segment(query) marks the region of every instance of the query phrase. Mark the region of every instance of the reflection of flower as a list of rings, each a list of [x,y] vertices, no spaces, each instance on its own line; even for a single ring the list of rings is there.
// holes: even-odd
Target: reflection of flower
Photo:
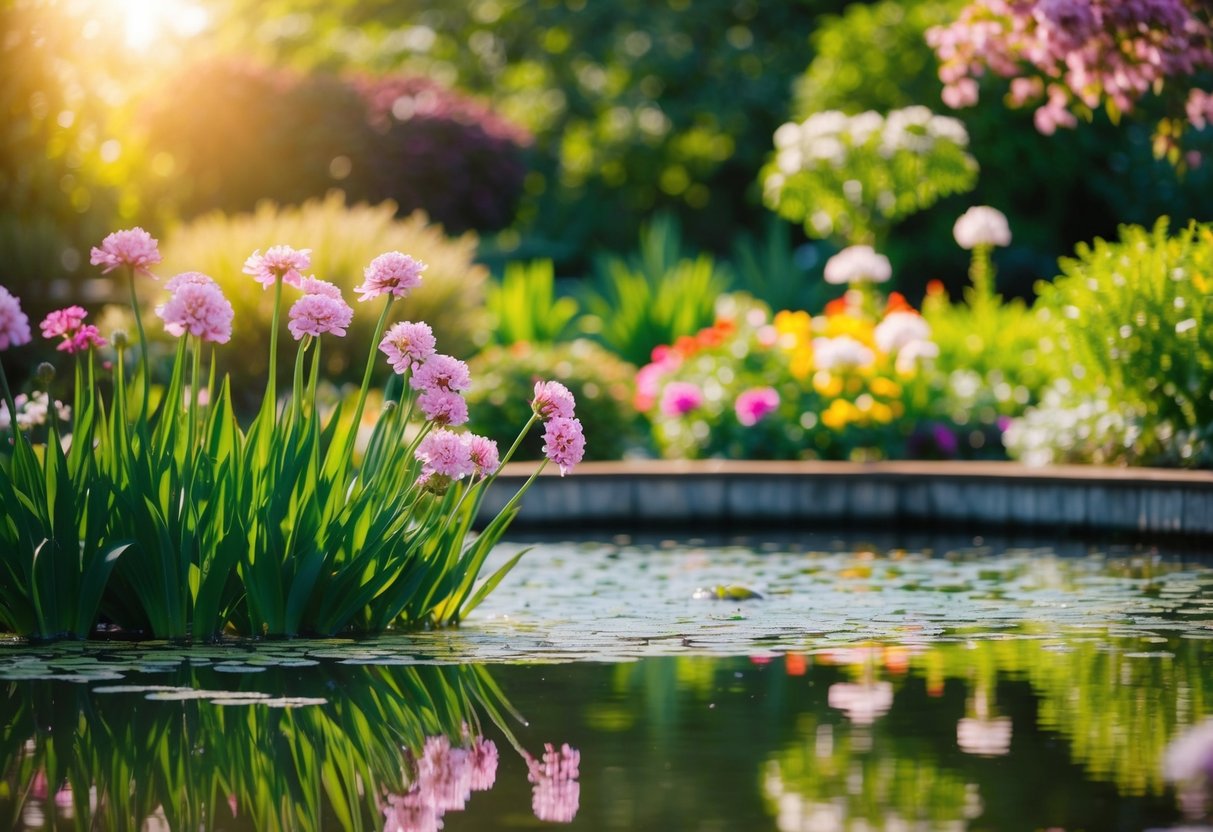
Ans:
[[[495,781],[498,756],[495,744],[480,737],[473,738],[469,747],[453,747],[446,736],[428,737],[416,766],[416,777],[408,793],[401,795],[388,795],[384,809],[385,818],[384,832],[428,832],[442,828],[442,817],[447,811],[462,811],[472,792],[490,789]]]
[[[534,784],[532,806],[536,817],[543,821],[566,823],[571,822],[575,817],[579,808],[579,797],[580,785],[577,779],[579,775],[580,752],[565,743],[557,751],[551,743],[546,743],[542,761],[528,756],[528,780]]]
[[[834,683],[828,690],[828,705],[843,711],[852,722],[862,725],[870,724],[890,710],[893,702],[893,690],[890,682],[877,682],[864,684],[848,683]]]
[[[1175,737],[1167,747],[1164,758],[1164,775],[1167,780],[1174,782],[1202,782],[1213,787],[1213,718]]]
[[[963,718],[957,724],[957,742],[961,750],[970,754],[985,756],[997,756],[1004,755],[1009,752],[1012,736],[1012,720],[1005,716],[991,719]]]

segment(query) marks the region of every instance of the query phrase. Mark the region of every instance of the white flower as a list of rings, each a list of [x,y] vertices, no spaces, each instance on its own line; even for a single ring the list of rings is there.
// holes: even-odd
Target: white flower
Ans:
[[[953,233],[958,245],[966,249],[972,249],[980,245],[1008,246],[1011,241],[1011,233],[1006,216],[996,209],[988,206],[975,206],[968,209],[955,223]]]
[[[908,375],[914,372],[920,362],[925,359],[933,359],[939,356],[939,346],[932,341],[923,339],[911,341],[900,348],[897,354],[895,365],[896,371],[903,375]]]
[[[874,336],[877,347],[883,352],[889,354],[897,353],[904,347],[914,341],[927,341],[931,334],[931,327],[921,315],[908,311],[895,311],[890,313],[875,327]]]
[[[1165,779],[1174,782],[1194,781],[1204,779],[1213,780],[1213,718],[1188,730],[1171,741],[1166,750],[1163,765]]]
[[[794,123],[790,122],[782,125],[774,132],[774,144],[777,149],[782,149],[796,146],[801,142],[800,126]]]
[[[831,338],[817,338],[813,340],[813,352],[815,364],[818,370],[852,369],[872,364],[875,359],[875,353],[861,342],[849,336],[844,335]]]
[[[888,281],[892,275],[890,262],[886,256],[877,253],[870,245],[850,246],[829,259],[825,265],[824,278],[827,283],[842,284],[865,282],[882,283]]]

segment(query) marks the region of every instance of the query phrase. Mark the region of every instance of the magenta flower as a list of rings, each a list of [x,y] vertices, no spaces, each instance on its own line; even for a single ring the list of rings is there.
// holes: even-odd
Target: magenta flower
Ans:
[[[19,299],[11,294],[5,287],[0,286],[0,350],[5,350],[12,346],[18,346],[31,342],[31,333],[28,318],[21,308]]]
[[[104,347],[108,342],[101,336],[97,326],[86,324],[81,326],[69,336],[64,338],[57,346],[57,350],[72,354],[86,351],[93,348]]]
[[[534,388],[534,397],[531,404],[533,412],[545,420],[557,417],[566,418],[574,418],[575,400],[573,394],[561,383],[554,381],[537,381]]]
[[[300,272],[310,267],[310,249],[297,250],[285,245],[277,245],[269,248],[263,256],[258,248],[244,263],[243,273],[250,275],[267,289],[280,279],[286,284],[301,288],[304,278]]]
[[[674,381],[667,384],[661,394],[660,409],[663,414],[675,417],[684,415],[701,406],[703,402],[703,393],[697,385],[689,382]]]
[[[131,229],[116,231],[104,238],[100,247],[92,247],[90,258],[91,264],[103,266],[103,275],[121,266],[129,266],[136,272],[155,278],[148,268],[161,261],[157,240],[139,226]]]
[[[377,256],[364,271],[364,282],[354,289],[359,293],[358,301],[363,302],[389,293],[396,297],[403,297],[421,283],[421,273],[427,268],[425,264],[397,251],[393,251]]]
[[[477,435],[469,435],[470,454],[478,476],[490,476],[498,470],[500,464],[498,447],[496,442],[488,438]]]
[[[585,440],[581,423],[577,418],[554,417],[546,422],[542,451],[548,459],[558,465],[562,477],[584,458]]]
[[[475,465],[471,457],[471,448],[465,437],[452,431],[441,428],[430,433],[422,440],[415,453],[416,459],[423,463],[423,475],[426,471],[456,480],[474,473]]]
[[[753,426],[778,408],[781,399],[773,387],[750,388],[739,395],[735,402],[735,412],[739,422],[746,427]]]
[[[203,273],[194,271],[179,273],[168,280],[165,285],[165,289],[171,292],[175,292],[183,286],[188,284],[199,285],[219,285],[211,277]]]
[[[336,297],[325,294],[305,294],[296,301],[289,310],[288,330],[297,341],[306,335],[316,337],[326,333],[344,337],[353,317],[353,310],[340,296],[339,291]]]
[[[60,337],[69,337],[79,329],[88,313],[80,306],[74,305],[63,309],[52,311],[39,325],[43,337],[50,339]]]
[[[387,356],[388,362],[397,374],[403,374],[411,368],[419,365],[435,353],[436,342],[431,327],[423,322],[414,323],[405,321],[395,324],[386,332],[378,347]]]
[[[444,354],[433,354],[414,370],[409,383],[415,389],[421,390],[442,389],[454,391],[467,390],[471,384],[469,368],[465,362]]]
[[[427,420],[443,425],[457,426],[466,423],[468,419],[468,409],[465,401],[459,393],[441,388],[434,388],[423,391],[418,399],[418,405]]]
[[[156,309],[156,313],[165,321],[165,329],[174,336],[193,335],[204,341],[224,343],[230,339],[234,314],[232,307],[217,284],[193,283],[181,283],[179,288],[167,302]]]

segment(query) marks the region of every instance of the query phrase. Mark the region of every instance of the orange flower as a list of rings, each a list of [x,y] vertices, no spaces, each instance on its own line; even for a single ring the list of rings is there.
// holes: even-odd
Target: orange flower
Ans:
[[[694,337],[684,335],[677,338],[673,346],[675,351],[686,357],[692,356],[698,349],[698,345]]]
[[[831,301],[826,304],[824,312],[826,316],[832,316],[840,314],[845,314],[848,310],[848,305],[845,296]]]
[[[916,310],[912,307],[901,293],[895,291],[890,293],[885,307],[884,314],[886,317],[890,312],[897,311],[915,312]]]
[[[931,296],[939,296],[946,295],[946,290],[942,281],[937,279],[931,279],[926,286],[926,293]]]

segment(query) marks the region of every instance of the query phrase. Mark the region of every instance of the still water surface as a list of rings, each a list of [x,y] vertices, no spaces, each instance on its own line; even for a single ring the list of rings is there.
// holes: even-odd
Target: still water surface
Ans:
[[[1213,716],[1213,560],[1199,552],[1167,553],[1149,548],[1071,546],[1065,550],[932,539],[862,539],[804,535],[773,540],[540,543],[463,628],[353,642],[280,642],[256,645],[77,644],[46,647],[0,644],[0,826],[22,829],[550,829],[797,830],[1122,830],[1209,827],[1205,797],[1163,779],[1167,743]],[[512,543],[494,555],[503,559],[524,543]]]

